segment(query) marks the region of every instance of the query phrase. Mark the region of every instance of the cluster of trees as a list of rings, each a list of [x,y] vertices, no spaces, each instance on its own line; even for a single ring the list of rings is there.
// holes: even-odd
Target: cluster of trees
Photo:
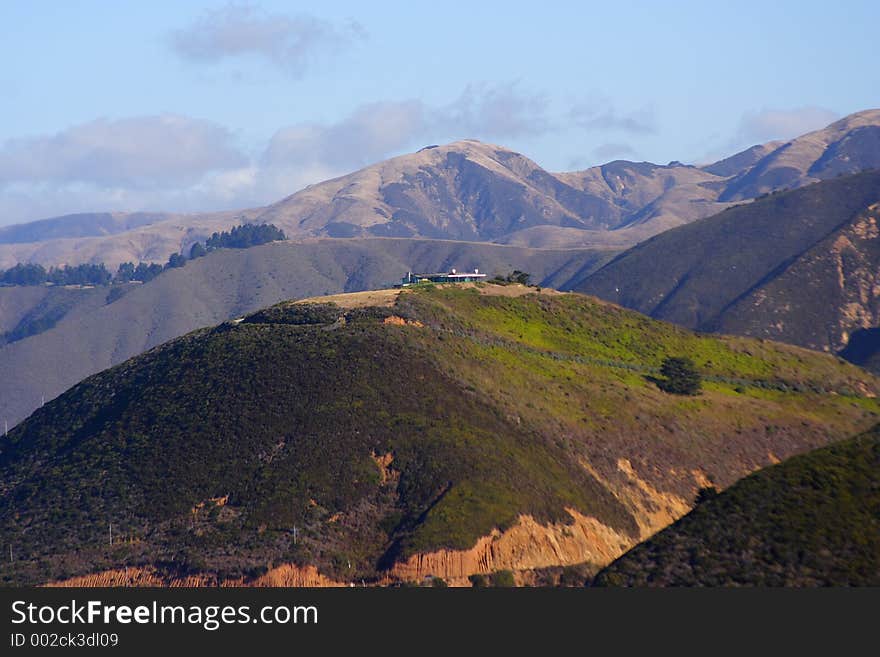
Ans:
[[[500,284],[518,283],[524,285],[529,285],[529,281],[531,277],[529,273],[518,270],[514,270],[513,272],[505,276],[501,275],[497,275],[489,282]]]
[[[200,257],[211,251],[222,248],[247,248],[275,241],[287,239],[285,233],[273,224],[244,224],[233,227],[230,231],[216,232],[205,242],[204,246],[198,243],[193,246],[190,253],[190,258]]]
[[[274,241],[287,239],[284,231],[271,224],[245,224],[233,227],[230,231],[215,232],[204,243],[198,242],[192,245],[188,257],[182,253],[172,253],[164,266],[139,264],[135,270],[135,275],[127,280],[141,280],[145,282],[164,270],[184,267],[188,260],[193,260],[204,256],[213,251],[224,248],[232,248],[241,249],[259,245]],[[125,263],[120,267],[126,267],[126,271],[130,271],[133,263]],[[140,272],[145,266],[144,273],[148,278],[140,278]],[[126,279],[117,279],[122,283]]]
[[[515,587],[516,585],[512,571],[508,570],[496,571],[487,575],[483,574],[474,574],[467,577],[474,588],[480,588],[495,587],[500,588]]]
[[[113,283],[125,283],[133,281],[147,282],[153,279],[166,268],[156,263],[147,263],[141,262],[136,265],[131,262],[126,262],[119,265],[116,274],[113,279]]]
[[[40,264],[18,264],[7,270],[0,270],[0,284],[26,286],[50,283],[56,285],[103,285],[127,283],[133,281],[148,282],[167,269],[184,267],[188,258],[180,253],[173,253],[165,265],[141,262],[136,265],[131,261],[120,264],[114,276],[103,264],[86,264],[46,269]],[[201,257],[212,251],[222,248],[246,248],[274,241],[287,239],[283,231],[272,224],[245,224],[234,227],[229,231],[216,232],[204,243],[196,242],[190,250],[189,259]]]
[[[18,264],[0,273],[0,283],[8,285],[38,285],[49,283],[56,285],[105,285],[111,283],[112,275],[106,268],[104,264],[84,264],[73,266],[54,267],[47,270],[41,265],[37,264]]]
[[[0,284],[20,286],[31,286],[47,284],[60,285],[81,285],[102,286],[114,283],[126,283],[132,281],[148,282],[166,268],[156,263],[135,263],[127,262],[121,264],[114,275],[102,264],[84,264],[73,266],[54,267],[47,270],[40,264],[18,264],[4,271],[0,269]]]
[[[230,231],[214,232],[204,244],[197,242],[190,249],[189,258],[182,254],[176,253],[171,255],[165,268],[185,267],[187,259],[193,260],[204,256],[213,251],[224,248],[242,249],[267,243],[287,239],[285,232],[272,224],[243,224],[233,227]]]

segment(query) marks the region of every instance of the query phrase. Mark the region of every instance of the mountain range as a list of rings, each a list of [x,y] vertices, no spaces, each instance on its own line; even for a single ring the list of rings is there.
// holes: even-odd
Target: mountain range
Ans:
[[[221,249],[169,268],[145,284],[0,286],[0,417],[12,426],[0,449],[0,541],[15,545],[16,557],[0,566],[6,584],[167,585],[346,585],[353,581],[399,585],[413,582],[637,585],[876,584],[876,435],[880,406],[880,172],[880,111],[870,109],[788,142],[762,144],[707,166],[616,162],[575,173],[550,173],[517,152],[470,140],[428,147],[307,188],[265,208],[197,215],[155,213],[74,215],[0,229],[0,265],[31,259],[47,264],[165,259],[216,231],[244,222],[274,223],[292,239],[245,249]],[[498,274],[529,272],[533,286],[499,283],[388,289],[407,271],[447,271],[452,268]],[[691,358],[703,388],[694,395],[671,394],[664,363],[674,356]]]
[[[768,338],[823,351],[837,352],[860,364],[876,367],[880,314],[880,171],[844,176],[785,193],[775,193],[695,223],[665,232],[619,255],[576,288],[581,291],[693,329]]]
[[[91,260],[160,259],[231,221],[273,221],[293,235],[292,243],[194,260],[180,273],[171,272],[110,304],[104,290],[0,288],[0,357],[9,373],[0,384],[0,415],[13,424],[82,378],[179,335],[288,298],[366,289],[394,282],[407,270],[479,267],[491,273],[527,270],[535,283],[562,289],[577,289],[691,328],[766,337],[840,354],[858,364],[880,371],[876,229],[877,173],[841,175],[880,159],[880,151],[872,146],[880,111],[871,110],[848,116],[827,128],[784,143],[771,142],[703,167],[616,162],[577,173],[551,175],[526,158],[502,148],[470,141],[423,149],[308,188],[266,208],[210,215],[122,214],[79,215],[0,229],[0,252],[37,254],[49,262],[80,258]],[[547,246],[597,243],[621,246],[641,238],[619,237],[684,222],[616,257],[614,250],[561,250]],[[830,174],[834,178],[787,192],[765,192],[777,178],[796,187]],[[476,240],[537,244],[539,249],[504,246]],[[754,201],[740,202],[746,188],[765,196]],[[422,234],[457,236],[457,241],[424,240]],[[404,234],[410,237],[343,237]],[[726,209],[712,217],[697,219],[720,208]]]
[[[16,545],[13,560],[0,563],[2,582],[17,585],[71,579],[80,583],[244,583],[270,580],[276,583],[421,582],[428,576],[456,584],[509,569],[522,581],[547,567],[578,565],[593,573],[689,511],[701,487],[726,487],[758,468],[870,428],[880,418],[880,379],[838,359],[799,348],[746,338],[701,335],[586,296],[524,286],[483,284],[367,292],[278,304],[236,320],[188,334],[88,378],[37,410],[0,442],[0,493],[9,503],[0,507],[0,543]],[[694,397],[667,394],[656,384],[661,363],[670,355],[691,354],[703,379],[703,393]]]
[[[406,237],[491,242],[531,247],[626,248],[664,230],[710,216],[732,204],[785,188],[793,188],[880,165],[880,110],[867,110],[843,118],[827,127],[788,141],[759,145],[709,165],[695,166],[672,162],[666,165],[618,161],[572,173],[550,173],[523,155],[499,146],[468,140],[424,148],[306,188],[269,206],[234,212],[194,215],[164,215],[160,213],[78,215],[0,229],[0,268],[29,260],[48,265],[104,262],[112,267],[123,261],[165,261],[172,252],[187,251],[193,243],[242,221],[273,222],[296,241],[321,237]]]

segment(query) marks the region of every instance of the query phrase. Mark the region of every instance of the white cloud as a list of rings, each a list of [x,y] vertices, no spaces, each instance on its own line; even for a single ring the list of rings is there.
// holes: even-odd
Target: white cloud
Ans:
[[[299,77],[304,73],[309,63],[316,55],[337,50],[365,36],[364,28],[354,21],[340,26],[306,14],[292,16],[268,13],[252,5],[230,5],[223,8],[205,11],[199,18],[186,28],[173,32],[169,38],[172,48],[179,56],[193,61],[212,62],[243,56],[257,56],[267,60],[294,77]]]
[[[114,120],[102,119],[72,127],[56,134],[13,140],[0,145],[0,224],[84,211],[137,210],[204,211],[252,206],[273,202],[306,186],[428,144],[464,138],[500,140],[541,134],[557,129],[561,123],[549,115],[544,97],[521,90],[516,83],[468,85],[459,96],[447,104],[431,105],[415,99],[369,103],[357,107],[347,116],[335,122],[304,122],[278,129],[261,153],[244,153],[229,130],[212,122],[176,115],[149,116]]]
[[[612,142],[603,144],[593,150],[593,154],[597,157],[603,160],[619,159],[625,157],[632,157],[636,155],[636,151],[629,145],[624,143],[616,143]]]
[[[568,113],[569,120],[581,128],[588,131],[614,131],[637,135],[644,135],[657,133],[657,129],[653,112],[650,108],[644,108],[634,111],[622,112],[617,109],[606,99],[596,99],[575,104]]]
[[[273,136],[260,162],[267,170],[279,169],[292,171],[302,167],[336,176],[425,143],[470,137],[481,139],[501,139],[540,134],[554,129],[546,111],[547,104],[542,96],[521,92],[514,82],[497,85],[469,85],[457,99],[447,105],[432,107],[419,100],[389,101],[363,105],[355,109],[350,115],[335,123],[303,123],[281,129]]]
[[[295,166],[320,164],[328,169],[341,171],[369,164],[409,146],[429,131],[430,111],[421,101],[410,101],[372,103],[358,107],[347,117],[335,123],[326,124],[312,123],[303,123],[278,130],[270,141],[262,160],[265,166]]]
[[[547,114],[547,100],[543,95],[522,92],[515,81],[496,85],[482,84],[468,85],[459,98],[445,107],[432,111],[432,119],[438,128],[449,130],[462,136],[476,136],[483,139],[492,139],[536,135],[545,133],[553,128]]]
[[[785,110],[773,109],[763,109],[759,111],[746,113],[741,119],[734,140],[737,146],[752,145],[778,139],[790,139],[824,127],[839,118],[838,114],[828,109],[811,106]]]
[[[151,187],[194,183],[209,171],[242,166],[247,159],[235,146],[232,134],[226,128],[210,122],[177,115],[162,115],[113,120],[101,119],[72,127],[54,135],[10,140],[0,146],[0,185],[12,183],[56,183],[65,184],[86,183],[102,186]]]

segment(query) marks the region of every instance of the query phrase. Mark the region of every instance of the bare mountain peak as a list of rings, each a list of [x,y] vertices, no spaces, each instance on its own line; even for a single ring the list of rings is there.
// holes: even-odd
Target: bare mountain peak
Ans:
[[[773,191],[796,188],[815,182],[880,166],[880,109],[871,109],[848,115],[821,129],[802,135],[782,144],[747,168],[731,176],[730,180],[718,197],[723,201],[734,201],[751,199]],[[723,161],[706,169],[711,170]]]
[[[842,132],[869,125],[880,125],[880,108],[876,109],[869,109],[853,113],[841,118],[818,132]]]
[[[786,143],[783,139],[755,145],[744,150],[710,164],[700,167],[703,170],[725,178],[736,175],[753,166],[762,159]]]
[[[667,165],[619,160],[575,172],[552,174],[519,152],[468,137],[444,144],[430,144],[331,180],[313,184],[269,206],[244,212],[248,219],[275,223],[294,239],[318,237],[425,237],[548,247],[626,247],[666,229],[712,215],[732,203],[866,169],[880,168],[880,109],[870,109],[845,116],[826,127],[788,141],[760,144],[701,168],[673,161]],[[240,222],[243,212],[128,219],[95,214],[75,230],[71,219],[0,230],[0,267],[29,260],[52,264],[104,261],[111,265],[126,260],[164,260],[186,242]]]

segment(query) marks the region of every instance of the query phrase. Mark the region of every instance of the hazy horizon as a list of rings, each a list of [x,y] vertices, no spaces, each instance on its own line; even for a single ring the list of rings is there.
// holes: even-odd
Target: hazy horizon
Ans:
[[[871,30],[880,15],[874,2],[848,3],[846,32],[829,29],[825,3],[741,3],[737,8],[685,1],[661,7],[641,1],[608,6],[560,2],[534,7],[494,2],[423,7],[337,2],[301,4],[294,12],[286,3],[268,1],[254,4],[160,2],[142,6],[116,6],[90,1],[67,6],[46,2],[7,4],[0,11],[4,24],[17,26],[0,46],[6,60],[21,63],[0,73],[6,101],[0,113],[0,226],[77,212],[127,210],[206,211],[262,205],[314,183],[429,144],[471,138],[497,143],[523,153],[550,171],[576,170],[613,160],[708,162],[757,143],[799,135],[849,113],[880,106],[880,82]]]

